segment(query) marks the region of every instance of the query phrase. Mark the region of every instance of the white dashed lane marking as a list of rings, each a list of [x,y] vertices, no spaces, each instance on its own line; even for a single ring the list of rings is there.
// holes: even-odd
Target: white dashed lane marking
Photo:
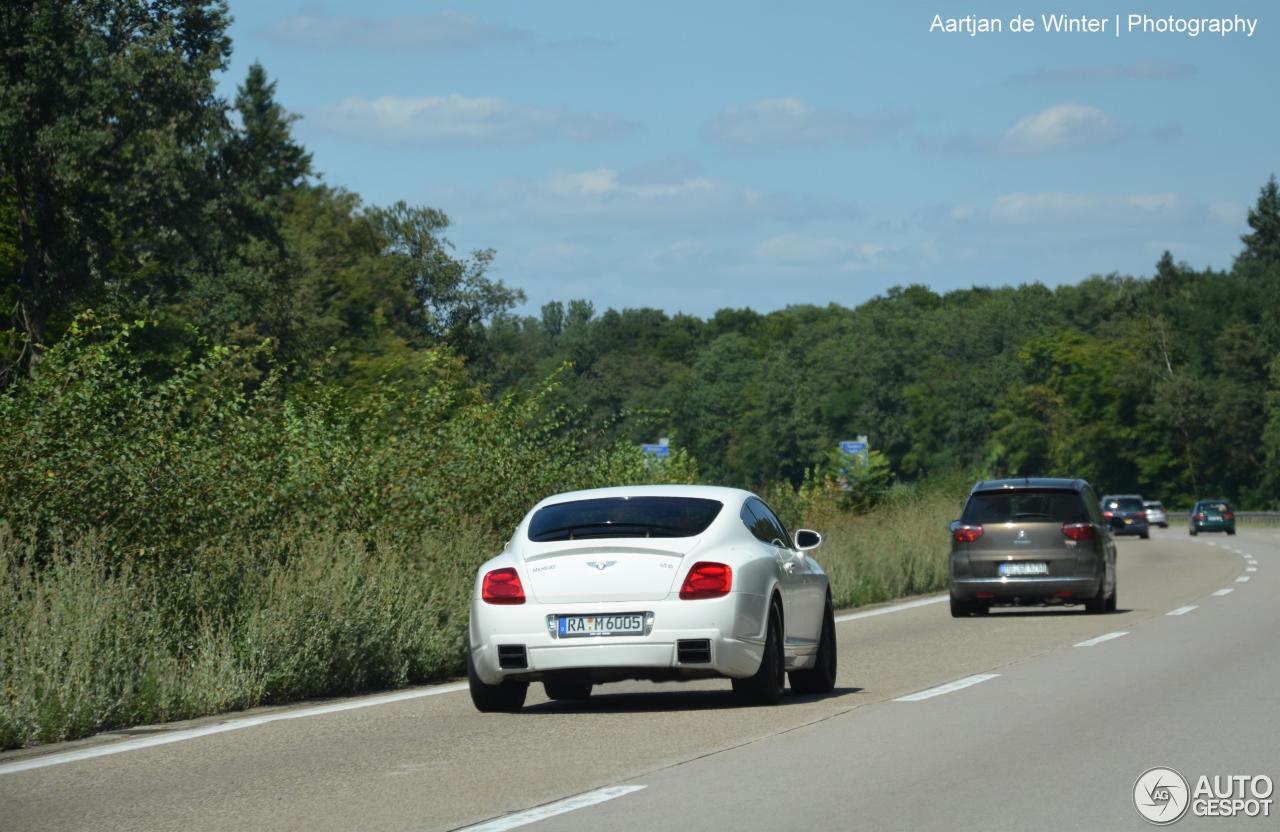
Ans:
[[[1108,633],[1073,645],[1079,647],[1091,647],[1107,641],[1122,637],[1128,634],[1128,631],[1119,631]]]
[[[1184,606],[1166,613],[1169,616],[1180,616],[1190,612],[1198,608],[1198,605],[1187,605],[1189,606]]]
[[[1220,597],[1225,596],[1233,592],[1233,588],[1225,588],[1215,591],[1211,595]]]
[[[905,696],[897,698],[893,701],[902,702],[914,702],[953,692],[996,678],[999,674],[987,673],[989,674],[978,674],[953,681],[949,683]]]
[[[645,785],[629,785],[603,788],[484,822],[470,826],[464,827],[456,832],[503,832],[576,810],[599,804],[645,788]]]

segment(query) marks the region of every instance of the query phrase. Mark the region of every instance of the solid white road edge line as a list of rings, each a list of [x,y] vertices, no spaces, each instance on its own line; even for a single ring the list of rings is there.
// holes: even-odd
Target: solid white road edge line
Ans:
[[[357,700],[310,707],[233,720],[201,727],[176,731],[82,749],[39,756],[0,765],[0,775],[14,773],[193,739],[214,734],[229,732],[279,721],[297,719],[331,713],[376,706],[385,704],[466,690],[467,683],[461,682],[426,688],[365,697]]]
[[[1233,592],[1233,588],[1223,588],[1225,589],[1220,589],[1212,593],[1213,596],[1222,597],[1227,595]]]
[[[1166,613],[1167,616],[1180,616],[1190,612],[1198,608],[1198,605],[1187,605]]]
[[[1114,639],[1127,635],[1129,631],[1118,631],[1109,633],[1075,644],[1076,647],[1090,647]]]
[[[848,613],[834,617],[835,622],[839,623],[872,617],[921,607],[945,601],[949,598],[947,592],[934,596],[861,612]]]
[[[645,788],[645,785],[628,785],[602,788],[558,801],[511,814],[488,821],[458,829],[454,832],[503,832],[572,811],[605,802]]]
[[[892,701],[898,702],[914,702],[957,691],[997,677],[1000,674],[988,673],[974,675],[919,692],[897,698]]]

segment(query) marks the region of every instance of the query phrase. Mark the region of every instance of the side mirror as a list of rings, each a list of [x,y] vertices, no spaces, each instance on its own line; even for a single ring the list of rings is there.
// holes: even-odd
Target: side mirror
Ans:
[[[961,520],[957,519],[950,522],[949,527],[950,533],[954,534],[957,529],[960,525],[960,521]]]
[[[800,529],[795,534],[795,548],[800,551],[805,551],[814,549],[821,545],[822,541],[822,536],[818,532],[805,529]]]

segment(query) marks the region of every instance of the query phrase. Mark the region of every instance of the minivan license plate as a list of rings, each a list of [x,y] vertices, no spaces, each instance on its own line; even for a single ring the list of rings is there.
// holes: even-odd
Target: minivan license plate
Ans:
[[[562,638],[597,636],[640,635],[644,634],[644,613],[623,613],[617,614],[583,615],[562,615],[558,617],[557,628],[558,636]]]
[[[1047,563],[1041,562],[1006,562],[999,564],[999,575],[1004,576],[1048,575],[1048,567]]]

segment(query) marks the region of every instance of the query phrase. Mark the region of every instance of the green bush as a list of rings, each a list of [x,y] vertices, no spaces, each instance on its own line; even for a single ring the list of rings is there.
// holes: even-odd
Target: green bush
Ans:
[[[681,452],[654,466],[634,446],[619,444],[599,450],[590,425],[544,404],[554,377],[533,394],[488,402],[466,388],[447,353],[428,354],[435,367],[430,385],[413,387],[386,381],[354,403],[333,387],[309,386],[285,396],[267,352],[212,348],[156,381],[131,347],[141,323],[110,330],[82,320],[23,383],[0,392],[0,422],[14,427],[0,436],[0,676],[6,704],[0,727],[3,746],[70,738],[103,729],[305,697],[346,693],[437,680],[461,670],[468,595],[476,567],[494,553],[534,501],[557,491],[623,483],[695,480],[694,463]]]
[[[769,494],[770,503],[791,526],[815,529],[824,535],[824,545],[814,554],[830,577],[833,601],[838,609],[862,605],[945,589],[947,582],[947,559],[950,543],[947,524],[958,516],[963,495],[970,484],[961,477],[944,477],[924,485],[897,485],[883,490],[875,510],[857,512],[849,510],[849,494],[838,479],[809,474],[798,489],[780,483]]]

